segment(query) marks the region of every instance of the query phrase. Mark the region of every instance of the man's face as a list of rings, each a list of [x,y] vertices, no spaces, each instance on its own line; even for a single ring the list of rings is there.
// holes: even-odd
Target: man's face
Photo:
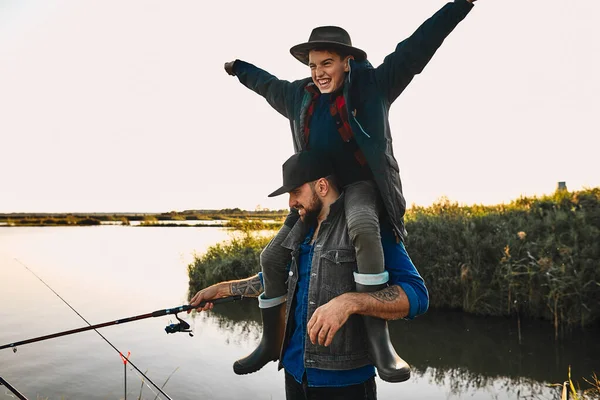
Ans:
[[[322,93],[331,93],[337,90],[343,85],[345,77],[345,73],[349,71],[348,62],[348,57],[343,61],[338,54],[329,51],[311,50],[309,53],[309,65],[311,72],[311,76],[314,83],[320,91]]]
[[[306,223],[311,224],[317,221],[317,218],[321,212],[323,205],[322,201],[317,194],[314,187],[314,183],[305,183],[305,184],[289,192],[289,206],[298,210],[299,215],[301,220]]]

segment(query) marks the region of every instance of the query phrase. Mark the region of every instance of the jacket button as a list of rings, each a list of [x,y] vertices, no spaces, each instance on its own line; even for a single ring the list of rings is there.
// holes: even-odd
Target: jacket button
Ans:
[[[293,271],[289,271],[289,275],[290,277],[293,276]]]

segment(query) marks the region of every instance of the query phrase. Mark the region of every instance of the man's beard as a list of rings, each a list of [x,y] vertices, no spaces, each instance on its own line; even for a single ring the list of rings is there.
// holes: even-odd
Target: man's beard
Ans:
[[[305,207],[305,215],[300,219],[307,225],[311,226],[317,224],[318,217],[321,212],[323,207],[323,203],[321,199],[317,195],[313,189],[313,196],[311,200],[311,204],[307,207]]]

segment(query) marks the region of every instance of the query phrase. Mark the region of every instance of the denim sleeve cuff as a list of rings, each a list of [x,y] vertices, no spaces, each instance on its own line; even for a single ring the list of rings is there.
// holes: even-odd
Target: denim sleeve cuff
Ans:
[[[264,290],[264,280],[262,271],[258,273],[258,276],[260,281],[263,288]]]
[[[404,290],[409,302],[409,313],[405,319],[413,319],[419,314],[420,304],[419,298],[414,289],[411,285],[405,282],[401,282],[397,284]]]

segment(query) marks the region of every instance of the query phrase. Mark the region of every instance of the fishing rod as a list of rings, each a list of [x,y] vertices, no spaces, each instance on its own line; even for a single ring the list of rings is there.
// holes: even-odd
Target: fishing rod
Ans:
[[[177,316],[178,313],[203,307],[206,303],[220,304],[237,301],[241,299],[241,295],[201,302],[199,305],[193,306],[189,305],[185,305],[173,308],[159,310],[152,312],[102,323],[97,324],[51,334],[11,343],[0,346],[0,350],[12,348],[15,353],[18,346],[46,340],[50,339],[105,327],[115,325],[121,325],[125,323],[142,320],[143,319],[158,317],[168,315],[175,315],[179,323],[168,325],[165,329],[167,334],[182,332],[186,332],[193,336],[188,323]]]
[[[89,326],[85,327],[57,333],[0,346],[0,350],[11,347],[16,354],[17,346],[81,332],[89,330],[93,330],[123,358],[123,354],[107,339],[96,329],[112,325],[117,325],[142,319],[174,314],[180,322],[176,324],[170,324],[165,329],[166,333],[186,332],[193,336],[189,324],[178,317],[177,313],[186,311],[202,307],[210,301],[202,302],[196,306],[186,305],[168,309],[159,310],[149,313],[95,325],[91,325],[86,319],[40,277],[23,263],[15,258],[15,260],[25,268],[46,286],[82,319]],[[127,357],[125,357],[132,367],[163,395],[167,400],[173,400],[164,391],[149,378]],[[230,302],[242,299],[242,295],[237,295],[225,298],[213,300],[209,302],[215,304]]]
[[[12,386],[5,380],[1,377],[0,378],[0,386],[4,386],[15,395],[18,399],[23,400],[28,400],[25,396],[20,393],[17,389]]]

